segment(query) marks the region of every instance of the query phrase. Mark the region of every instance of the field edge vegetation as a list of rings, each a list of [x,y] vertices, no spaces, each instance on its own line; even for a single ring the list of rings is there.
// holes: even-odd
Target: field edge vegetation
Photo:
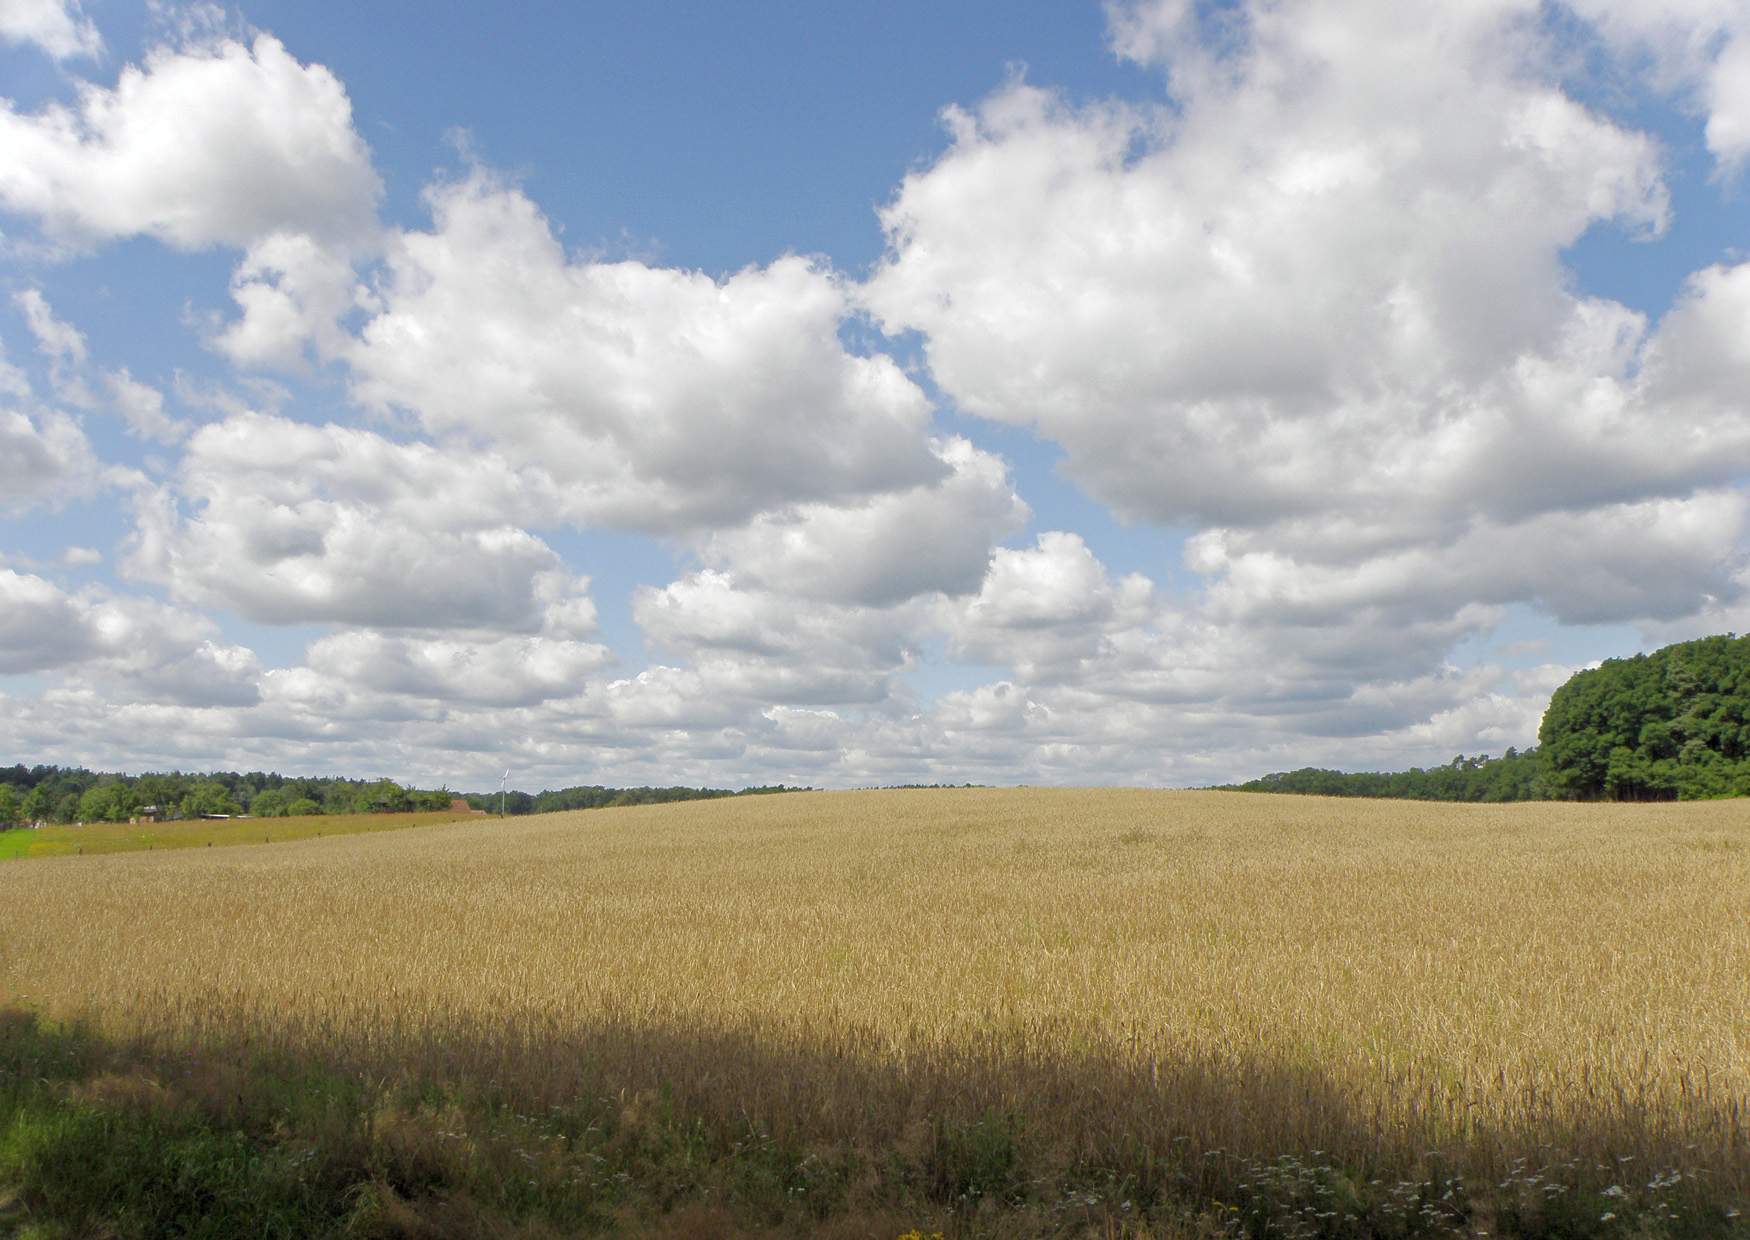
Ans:
[[[1717,1192],[1695,1168],[1592,1164],[1557,1152],[1509,1166],[1500,1178],[1469,1176],[1439,1150],[1428,1150],[1408,1178],[1381,1179],[1310,1149],[1258,1160],[1193,1147],[1163,1159],[1120,1147],[1070,1161],[1018,1117],[991,1105],[918,1118],[904,1142],[882,1149],[807,1140],[755,1113],[713,1114],[684,1105],[670,1086],[630,1091],[598,1078],[566,1104],[536,1108],[497,1084],[291,1054],[243,1042],[176,1049],[106,1039],[81,1021],[51,1022],[20,1006],[0,1006],[0,1234],[30,1240],[81,1236],[330,1237],[774,1236],[1113,1237],[1214,1240],[1219,1237],[1474,1237],[1738,1240],[1750,1234],[1740,1202]]]

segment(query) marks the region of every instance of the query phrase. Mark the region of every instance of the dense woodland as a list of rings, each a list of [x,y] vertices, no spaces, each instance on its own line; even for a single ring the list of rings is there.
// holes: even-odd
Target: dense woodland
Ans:
[[[1311,768],[1273,774],[1231,787],[1238,790],[1481,802],[1541,799],[1590,800],[1685,800],[1750,795],[1750,638],[1727,634],[1669,646],[1649,654],[1605,661],[1597,668],[1577,673],[1555,692],[1541,724],[1538,747],[1520,752],[1511,749],[1501,758],[1459,756],[1446,766],[1389,773],[1351,773]]]
[[[1577,674],[1554,693],[1539,733],[1550,795],[1568,799],[1665,800],[1750,795],[1750,638],[1727,635],[1672,645],[1647,655],[1605,661],[1600,667]]]

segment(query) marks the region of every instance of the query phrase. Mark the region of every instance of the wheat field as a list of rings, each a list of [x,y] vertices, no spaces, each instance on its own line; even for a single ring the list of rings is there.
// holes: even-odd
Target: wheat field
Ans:
[[[55,859],[0,865],[0,1002],[93,1022],[107,1033],[169,1048],[248,1047],[311,1055],[364,1072],[486,1084],[531,1114],[587,1092],[646,1097],[717,1122],[738,1116],[805,1148],[905,1151],[932,1125],[1001,1114],[1023,1135],[1030,1168],[1197,1168],[1198,1161],[1314,1156],[1370,1176],[1412,1175],[1433,1155],[1479,1180],[1562,1159],[1601,1180],[1669,1166],[1737,1198],[1750,1188],[1750,804],[1456,806],[1191,792],[1020,789],[799,794],[553,815],[224,850]]]

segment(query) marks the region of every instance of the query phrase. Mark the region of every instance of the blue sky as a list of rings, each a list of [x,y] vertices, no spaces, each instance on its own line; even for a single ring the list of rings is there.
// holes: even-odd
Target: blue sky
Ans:
[[[24,0],[0,18],[0,314],[9,505],[0,522],[0,680],[16,759],[128,767],[211,764],[381,771],[465,785],[510,762],[532,787],[589,781],[1205,783],[1298,764],[1387,767],[1530,743],[1550,687],[1587,662],[1742,623],[1746,475],[1750,108],[1734,77],[1750,28],[1735,5],[1474,4],[1419,24],[1367,0],[1279,5],[544,6],[505,16],[476,6],[137,5]]]

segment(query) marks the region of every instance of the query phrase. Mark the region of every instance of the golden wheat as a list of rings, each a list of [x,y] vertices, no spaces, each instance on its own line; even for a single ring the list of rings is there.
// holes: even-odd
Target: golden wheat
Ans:
[[[1750,1177],[1750,804],[1485,807],[1196,793],[1052,790],[970,790],[791,795],[568,814],[210,852],[54,859],[0,866],[0,998],[175,1044],[280,1046],[372,1066],[489,1082],[533,1106],[580,1089],[655,1089],[714,1115],[746,1114],[807,1140],[900,1143],[931,1117],[1000,1109],[1067,1159],[1217,1149],[1254,1157],[1309,1150],[1380,1169],[1438,1147],[1480,1174],[1536,1152],[1681,1163],[1742,1189]]]

